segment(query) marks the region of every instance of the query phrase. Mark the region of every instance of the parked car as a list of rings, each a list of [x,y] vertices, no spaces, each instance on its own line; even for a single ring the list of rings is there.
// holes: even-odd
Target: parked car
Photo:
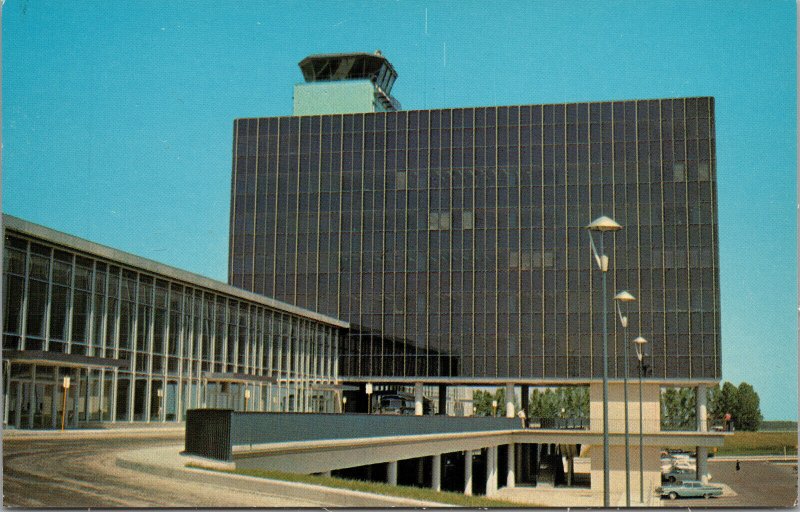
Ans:
[[[671,483],[680,482],[685,480],[694,479],[696,472],[688,469],[674,467],[666,472],[662,471],[662,480],[667,481]]]
[[[673,500],[679,497],[702,497],[707,499],[713,496],[722,496],[722,487],[716,486],[706,485],[699,481],[695,480],[686,480],[681,483],[672,484],[668,484],[657,488],[657,492],[663,497],[665,496]]]

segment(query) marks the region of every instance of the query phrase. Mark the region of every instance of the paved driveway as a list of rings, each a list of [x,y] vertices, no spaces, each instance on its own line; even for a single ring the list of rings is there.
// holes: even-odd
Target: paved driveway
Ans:
[[[703,499],[680,499],[673,501],[665,500],[661,503],[665,506],[676,507],[796,507],[798,495],[797,465],[780,465],[766,462],[742,460],[740,472],[735,470],[735,461],[715,461],[709,459],[709,471],[712,475],[712,484],[719,482],[727,484],[736,492],[737,496]]]
[[[177,481],[120,468],[115,465],[115,454],[120,451],[148,447],[174,445],[182,440],[181,433],[162,433],[155,430],[150,433],[122,437],[114,432],[98,434],[96,438],[76,436],[70,433],[55,439],[33,436],[3,437],[3,506],[8,507],[127,508],[150,507],[318,507],[322,505],[311,496],[306,500],[259,492],[249,492],[217,486],[184,481]]]

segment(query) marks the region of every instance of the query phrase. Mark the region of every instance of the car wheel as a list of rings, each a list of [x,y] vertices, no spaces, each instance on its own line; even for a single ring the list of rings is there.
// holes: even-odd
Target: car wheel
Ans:
[[[673,500],[677,499],[678,496],[677,493],[673,492],[670,492],[668,495],[669,499]]]

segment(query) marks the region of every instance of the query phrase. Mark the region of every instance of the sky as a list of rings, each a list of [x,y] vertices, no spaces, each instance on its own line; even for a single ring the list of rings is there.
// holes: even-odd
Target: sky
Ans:
[[[227,268],[233,118],[291,115],[293,84],[303,81],[297,63],[308,54],[381,50],[400,74],[392,93],[408,109],[701,96],[715,96],[720,240],[723,378],[736,384],[745,380],[756,387],[765,419],[797,419],[797,286],[796,7],[793,1],[684,1],[350,2],[72,1],[6,0],[2,20],[2,63],[3,211],[49,227],[223,281]]]

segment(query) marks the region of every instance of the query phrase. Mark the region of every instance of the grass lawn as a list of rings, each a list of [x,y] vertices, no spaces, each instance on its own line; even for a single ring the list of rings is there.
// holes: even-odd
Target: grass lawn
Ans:
[[[235,470],[213,470],[223,472],[276,480],[296,482],[346,489],[390,496],[435,502],[469,508],[500,507],[511,508],[520,508],[521,504],[508,501],[499,500],[478,496],[466,496],[460,493],[442,491],[437,492],[430,489],[406,486],[396,486],[380,483],[352,480],[330,477],[253,469],[237,469]],[[192,464],[188,464],[188,467],[209,470]],[[525,507],[538,506],[526,504]]]
[[[787,454],[797,454],[797,432],[743,432],[737,431],[732,436],[726,437],[724,446],[719,448],[717,452],[720,455],[783,455],[785,446]]]

